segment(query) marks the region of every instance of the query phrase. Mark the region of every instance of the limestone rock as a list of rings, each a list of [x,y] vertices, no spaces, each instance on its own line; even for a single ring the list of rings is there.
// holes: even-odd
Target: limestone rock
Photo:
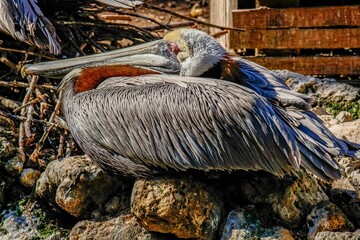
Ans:
[[[72,229],[68,238],[72,240],[91,239],[107,239],[130,240],[138,239],[145,240],[158,240],[163,238],[158,236],[154,233],[151,233],[142,227],[131,214],[126,214],[108,220],[100,221],[94,221],[86,220],[78,222]]]
[[[0,162],[12,156],[16,153],[16,149],[13,145],[8,139],[4,137],[0,137]]]
[[[360,144],[360,119],[354,121],[341,123],[340,124],[336,124],[328,128],[334,133],[335,137],[336,136],[339,138],[344,139],[348,141],[355,142]]]
[[[23,170],[20,177],[20,181],[24,186],[29,187],[33,187],[36,183],[36,182],[39,178],[41,173],[40,172],[40,171],[30,168],[27,168]]]
[[[180,238],[188,238],[211,239],[215,238],[215,233],[219,225],[223,211],[223,207],[221,202],[217,195],[209,189],[203,184],[198,182],[185,179],[172,179],[161,178],[150,180],[137,180],[134,186],[131,199],[131,203],[132,213],[136,216],[138,220],[147,230],[164,233],[171,233]]]
[[[280,218],[284,226],[291,228],[297,228],[301,222],[315,205],[325,200],[329,200],[327,196],[319,185],[314,177],[303,172],[299,172],[299,178],[287,180],[277,178],[274,176],[269,175],[268,177],[258,177],[255,175],[250,178],[244,179],[241,184],[242,191],[245,197],[250,203],[259,204],[267,203],[278,218]]]
[[[352,186],[357,190],[355,191],[360,191],[360,160],[355,158],[346,157],[342,157],[344,158],[339,159],[339,163],[344,169],[347,177]]]
[[[353,222],[356,228],[360,228],[360,202],[359,195],[360,191],[357,191],[354,187],[350,182],[348,178],[344,177],[340,179],[333,182],[330,191],[330,201],[337,205],[341,209],[351,222]]]
[[[0,226],[0,240],[25,240],[44,239],[49,240],[62,239],[66,239],[66,230],[51,222],[44,211],[39,208],[39,204],[35,202],[28,203],[24,199],[22,204],[18,204],[18,209],[14,211],[10,211],[6,210],[1,212],[2,223]]]
[[[10,174],[15,176],[20,174],[23,170],[24,165],[24,161],[18,156],[16,155],[8,160],[5,165],[5,170]]]
[[[353,120],[351,115],[350,113],[345,111],[342,111],[336,115],[336,118],[340,123],[349,122]]]
[[[315,240],[359,240],[360,238],[360,229],[354,232],[334,232],[326,231],[317,233],[316,237],[315,235]]]
[[[229,213],[224,227],[223,229],[222,236],[221,240],[234,240],[241,239],[250,240],[254,239],[269,240],[293,240],[294,238],[289,230],[282,227],[278,227],[266,228],[262,227],[259,221],[255,219],[251,216],[246,213],[242,208],[238,210],[234,210]]]
[[[45,170],[41,175],[37,183],[36,190],[37,195],[50,201],[55,201],[59,206],[72,215],[77,217],[84,213],[89,209],[98,206],[106,201],[112,195],[120,191],[122,184],[121,180],[112,178],[95,165],[94,165],[90,159],[85,156],[79,156],[75,157],[70,157],[50,162]]]
[[[360,117],[360,113],[359,108],[360,108],[359,95],[359,88],[354,87],[347,84],[338,82],[334,79],[326,78],[321,79],[310,76],[306,76],[293,72],[285,70],[275,70],[274,72],[278,74],[287,84],[291,89],[302,93],[307,94],[315,98],[315,102],[320,106],[327,107],[329,111],[333,114],[337,114],[342,111],[346,111],[350,112],[353,117]]]
[[[334,204],[328,201],[324,201],[318,205],[313,208],[311,212],[307,217],[307,224],[309,227],[308,238],[313,239],[318,232],[325,231],[343,231],[350,230],[354,228],[353,224],[349,221],[340,209]]]

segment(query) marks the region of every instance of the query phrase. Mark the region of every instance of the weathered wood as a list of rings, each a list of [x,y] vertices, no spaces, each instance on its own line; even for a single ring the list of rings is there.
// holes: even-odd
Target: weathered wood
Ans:
[[[310,56],[312,57],[244,57],[247,59],[257,63],[272,70],[279,69],[285,69],[299,73],[311,75],[360,75],[360,57],[356,56],[329,57],[317,57]]]
[[[289,0],[285,1],[281,0],[256,0],[255,3],[256,8],[263,7],[279,8],[290,7],[298,7],[300,3],[300,0]]]
[[[244,32],[231,32],[230,41],[230,48],[247,48],[251,49],[255,48],[262,49],[307,49],[352,48],[360,48],[360,28],[329,29],[297,29],[283,29],[261,30],[248,30]]]
[[[236,0],[227,0],[223,1],[215,0],[210,0],[210,23],[219,25],[224,26],[233,26],[232,19],[232,10],[237,9],[238,5],[238,1]],[[229,49],[230,44],[230,40],[229,34],[228,34],[216,39],[227,49]],[[220,30],[216,29],[210,28],[210,33],[213,34],[219,31]]]
[[[324,27],[347,26],[360,27],[360,5],[355,6],[339,6],[323,7],[301,8],[273,9],[268,9],[234,10],[233,13],[233,26],[248,29],[257,29],[280,28],[293,28]]]

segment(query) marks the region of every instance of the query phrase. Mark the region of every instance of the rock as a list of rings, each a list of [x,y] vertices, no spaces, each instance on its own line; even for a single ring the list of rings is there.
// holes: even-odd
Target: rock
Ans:
[[[336,136],[339,138],[344,139],[348,141],[359,143],[360,143],[360,119],[357,120],[349,122],[346,122],[342,123],[331,126],[329,128],[334,134]]]
[[[223,207],[222,203],[216,194],[200,182],[183,179],[158,178],[150,180],[140,180],[136,181],[133,190],[131,200],[131,207],[132,213],[136,216],[138,220],[147,230],[164,233],[171,233],[180,238],[214,239],[216,231],[219,225],[223,212]]]
[[[78,222],[72,229],[69,236],[69,240],[94,239],[115,239],[124,240],[143,239],[154,240],[163,239],[155,233],[151,233],[142,227],[131,214],[126,214],[108,220],[100,221],[94,221],[86,220]]]
[[[360,229],[354,232],[334,232],[326,231],[317,233],[315,237],[315,240],[359,240],[360,238]]]
[[[121,202],[120,197],[116,196],[114,197],[112,197],[105,205],[105,211],[108,213],[115,213],[119,210],[121,206]]]
[[[322,201],[328,200],[327,196],[318,184],[315,178],[302,171],[303,172],[299,172],[299,178],[286,180],[277,178],[277,177],[271,175],[259,177],[255,175],[245,179],[241,182],[241,186],[244,196],[250,203],[257,204],[269,204],[269,209],[265,209],[269,212],[270,208],[276,216],[281,219],[283,226],[291,228],[297,228],[301,222],[307,215],[313,207]]]
[[[309,228],[308,237],[310,239],[314,239],[317,233],[323,231],[342,231],[351,230],[354,228],[353,224],[349,221],[341,210],[334,204],[325,200],[313,208],[311,212],[307,217],[307,224]]]
[[[276,239],[281,240],[290,240],[294,239],[294,238],[289,230],[282,227],[278,227],[266,228],[262,227],[259,221],[255,219],[244,211],[242,208],[238,210],[234,210],[229,213],[225,224],[223,230],[221,240],[229,240],[246,239],[253,240],[251,239],[274,240]]]
[[[349,112],[343,111],[342,111],[336,115],[336,118],[340,123],[349,122],[353,120],[352,116]]]
[[[38,203],[30,203],[23,198],[22,204],[18,203],[16,211],[3,211],[1,214],[2,219],[2,223],[0,227],[0,240],[10,240],[19,239],[23,240],[44,239],[49,240],[66,239],[66,229],[61,228],[56,225],[58,224],[52,224],[49,219],[46,215],[39,207]]]
[[[331,114],[337,114],[341,111],[348,111],[352,116],[356,118],[360,118],[360,102],[358,101],[359,97],[359,88],[354,87],[344,83],[338,83],[335,79],[325,78],[315,78],[311,76],[306,76],[293,72],[285,70],[275,70],[274,72],[279,75],[288,86],[293,90],[315,97],[315,102],[320,106],[327,107]]]
[[[11,240],[16,239],[29,240],[36,239],[38,236],[36,229],[36,227],[32,225],[27,222],[25,217],[21,216],[20,217],[15,215],[16,214],[11,214],[11,216],[5,216],[5,219],[3,220],[0,232],[0,239],[5,240]]]
[[[360,207],[359,192],[353,187],[348,178],[342,177],[342,178],[333,182],[330,191],[330,201],[337,205],[344,213],[350,221],[354,223],[355,227],[360,228]]]
[[[344,157],[338,160],[339,163],[343,168],[350,183],[354,188],[356,191],[360,191],[360,159],[353,158],[349,157]]]
[[[33,187],[36,183],[36,182],[39,178],[41,173],[40,172],[40,171],[30,168],[27,168],[23,170],[20,177],[20,182],[26,187]]]
[[[0,162],[11,157],[16,153],[16,149],[13,145],[8,139],[4,137],[0,137]]]
[[[5,165],[5,170],[10,174],[16,176],[20,174],[23,170],[24,165],[24,161],[18,156],[14,156],[14,157],[8,160]]]
[[[317,106],[311,109],[311,111],[315,113],[317,115],[328,115],[330,114],[326,111],[327,110],[321,107]]]
[[[63,209],[72,215],[77,217],[83,214],[90,208],[98,207],[116,193],[121,193],[122,182],[121,180],[112,178],[107,174],[95,165],[94,165],[90,159],[85,156],[79,156],[75,157],[70,157],[50,162],[38,181],[36,187],[36,192],[39,197],[47,199],[47,201],[55,201]]]

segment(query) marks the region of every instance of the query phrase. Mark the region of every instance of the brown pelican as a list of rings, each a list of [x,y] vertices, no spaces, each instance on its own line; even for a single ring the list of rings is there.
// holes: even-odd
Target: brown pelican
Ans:
[[[63,78],[61,85],[64,114],[72,134],[83,151],[101,167],[111,173],[139,177],[150,176],[172,170],[183,171],[194,169],[206,171],[215,170],[231,171],[236,170],[264,170],[279,176],[297,171],[301,166],[324,180],[340,178],[340,168],[334,157],[346,155],[355,156],[357,145],[337,139],[324,125],[316,115],[309,111],[311,99],[305,95],[292,91],[271,71],[256,64],[228,54],[214,38],[197,30],[181,29],[168,34],[161,40],[129,48],[88,57],[29,66],[25,66],[25,74],[61,74],[77,67]]]
[[[15,39],[26,43],[30,45],[34,45],[42,49],[49,49],[50,53],[57,55],[61,53],[61,48],[53,25],[43,14],[41,10],[38,6],[36,0],[0,0],[0,31],[10,35]],[[127,8],[139,5],[142,1],[132,0],[96,0],[99,2],[117,7],[123,7]]]

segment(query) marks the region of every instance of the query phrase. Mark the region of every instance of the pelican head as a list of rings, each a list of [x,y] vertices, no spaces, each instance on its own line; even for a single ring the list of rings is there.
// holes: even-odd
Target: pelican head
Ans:
[[[123,65],[127,64],[135,66],[149,68],[166,73],[184,76],[201,76],[226,57],[227,52],[214,38],[199,30],[182,28],[168,33],[162,39],[130,47],[93,55],[76,58],[47,62],[36,64],[26,64],[22,70],[25,75],[42,75],[50,77],[58,76],[62,77],[75,68],[98,67],[112,65]]]
[[[181,66],[180,75],[185,76],[200,76],[206,72],[222,60],[226,56],[227,52],[213,37],[209,35],[204,32],[194,29],[187,29],[183,28],[170,32],[164,36],[163,40],[169,42],[171,49],[177,56],[178,62],[179,60]]]

